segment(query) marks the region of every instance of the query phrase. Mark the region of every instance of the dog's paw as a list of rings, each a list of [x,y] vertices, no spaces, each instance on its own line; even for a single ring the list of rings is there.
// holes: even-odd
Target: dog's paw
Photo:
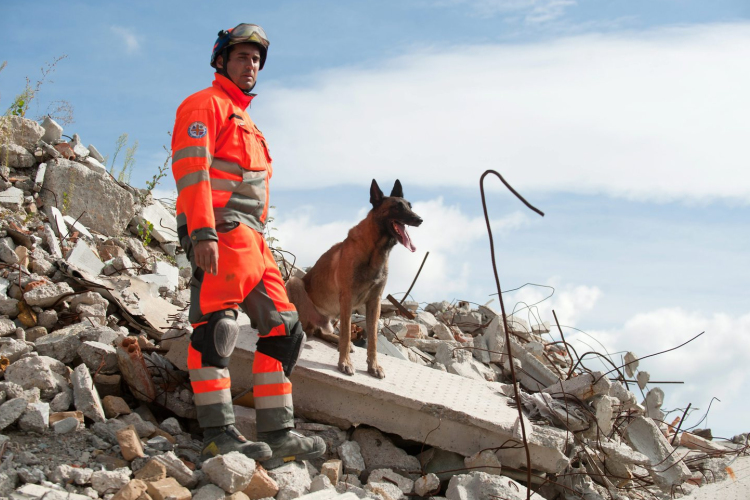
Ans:
[[[383,368],[376,364],[372,365],[368,365],[368,373],[373,376],[377,378],[381,379],[385,378],[385,373],[383,369]]]
[[[339,370],[343,373],[347,375],[354,375],[354,368],[351,362],[349,361],[340,361],[338,365]]]

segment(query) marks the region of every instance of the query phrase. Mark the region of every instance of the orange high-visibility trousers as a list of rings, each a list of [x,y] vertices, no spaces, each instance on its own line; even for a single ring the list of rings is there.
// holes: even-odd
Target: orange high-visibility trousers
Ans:
[[[304,337],[295,307],[289,302],[281,274],[262,234],[241,223],[226,232],[217,227],[219,252],[218,275],[207,274],[195,266],[192,251],[188,251],[192,266],[190,318],[194,331],[188,353],[188,366],[199,423],[204,428],[234,424],[234,415],[230,390],[229,357],[221,358],[217,361],[207,356],[207,352],[199,340],[214,314],[237,315],[233,312],[242,307],[258,329],[260,337],[252,368],[258,433],[294,427],[293,417],[292,386],[284,371],[285,365],[293,356],[296,363],[297,352],[292,352],[297,344],[292,339]]]

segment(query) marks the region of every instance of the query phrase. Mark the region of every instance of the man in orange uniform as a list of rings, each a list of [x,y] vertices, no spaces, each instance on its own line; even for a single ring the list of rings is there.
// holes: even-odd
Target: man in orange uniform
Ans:
[[[269,206],[268,183],[272,174],[272,161],[265,138],[245,110],[255,96],[251,91],[265,62],[269,43],[262,28],[252,24],[241,24],[232,29],[221,31],[213,49],[210,65],[217,70],[212,86],[188,97],[178,108],[172,141],[173,169],[178,191],[177,208],[178,234],[192,265],[190,320],[194,328],[188,354],[188,365],[199,422],[204,431],[203,458],[238,450],[253,459],[276,462],[316,458],[325,452],[325,444],[320,437],[307,438],[293,431],[292,387],[288,379],[306,339],[295,309],[288,299],[280,272],[263,236]],[[236,321],[239,307],[249,315],[260,334],[253,364],[253,388],[257,419],[258,443],[250,442],[235,429],[228,366],[240,330]]]

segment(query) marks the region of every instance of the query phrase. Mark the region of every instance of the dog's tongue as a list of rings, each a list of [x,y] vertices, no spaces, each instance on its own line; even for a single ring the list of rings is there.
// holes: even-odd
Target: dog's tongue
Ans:
[[[411,241],[410,237],[406,229],[406,225],[394,221],[394,225],[397,233],[399,237],[398,239],[400,243],[412,252],[416,252],[416,248]]]

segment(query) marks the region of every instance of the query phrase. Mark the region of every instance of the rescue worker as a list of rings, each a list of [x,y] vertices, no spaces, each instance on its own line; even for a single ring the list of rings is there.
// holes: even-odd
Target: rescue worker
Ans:
[[[261,26],[243,23],[232,29],[220,31],[212,52],[210,64],[217,71],[212,86],[187,97],[178,108],[172,140],[172,166],[178,193],[176,209],[179,239],[192,265],[190,321],[194,329],[188,351],[188,366],[199,423],[204,432],[203,459],[237,450],[253,459],[277,462],[315,458],[325,453],[325,444],[320,437],[305,437],[293,431],[292,387],[289,378],[306,339],[295,309],[288,299],[281,275],[263,235],[269,204],[268,184],[272,174],[272,161],[265,138],[245,110],[256,95],[251,93],[259,72],[265,64],[269,42]],[[257,425],[258,442],[250,442],[236,429],[230,389],[229,361],[239,334],[237,319],[239,307],[247,314],[260,332],[252,368]]]

